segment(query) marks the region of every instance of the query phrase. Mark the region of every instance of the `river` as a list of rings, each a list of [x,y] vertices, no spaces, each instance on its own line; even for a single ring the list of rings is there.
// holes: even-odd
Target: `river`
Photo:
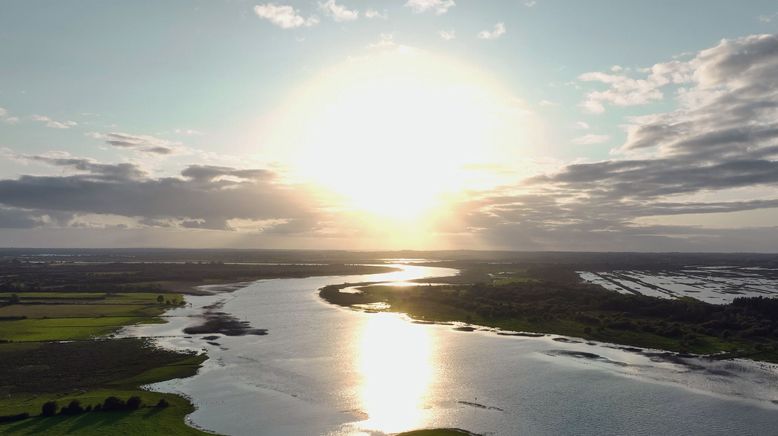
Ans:
[[[487,435],[689,435],[754,435],[775,434],[778,421],[778,367],[744,360],[720,362],[662,357],[660,353],[621,348],[551,335],[538,338],[502,336],[487,330],[471,332],[455,331],[452,326],[415,324],[401,314],[360,312],[330,305],[319,298],[317,290],[324,285],[368,281],[399,281],[456,274],[456,270],[401,264],[402,271],[384,274],[263,280],[229,293],[188,297],[189,306],[169,311],[166,324],[140,325],[127,328],[124,335],[152,337],[163,347],[206,351],[210,358],[196,376],[152,385],[149,389],[182,394],[192,399],[198,409],[189,418],[191,425],[227,435],[380,435],[421,428],[456,427]],[[199,335],[184,335],[181,328],[197,323],[204,306],[223,301],[222,310],[269,332],[266,336],[221,337],[210,344]]]

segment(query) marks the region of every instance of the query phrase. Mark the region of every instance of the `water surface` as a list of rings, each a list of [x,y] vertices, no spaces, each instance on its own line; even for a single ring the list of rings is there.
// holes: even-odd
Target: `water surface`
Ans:
[[[126,334],[157,337],[160,344],[171,348],[206,350],[210,357],[197,376],[155,384],[151,388],[189,396],[198,408],[189,418],[194,425],[224,434],[245,435],[358,435],[385,434],[425,427],[459,427],[483,434],[584,435],[619,434],[650,435],[722,434],[757,435],[774,433],[778,415],[778,372],[773,365],[744,361],[708,362],[697,359],[668,360],[657,354],[551,336],[534,338],[500,336],[491,331],[455,332],[452,326],[415,324],[400,314],[359,312],[330,305],[318,298],[317,290],[324,285],[368,281],[396,281],[455,274],[454,270],[401,264],[403,271],[385,274],[258,281],[232,293],[187,298],[192,307],[171,310],[168,324],[129,327]],[[267,336],[221,337],[209,344],[200,337],[181,334],[182,328],[196,323],[203,306],[224,300],[224,311],[252,323],[253,327],[270,329]]]

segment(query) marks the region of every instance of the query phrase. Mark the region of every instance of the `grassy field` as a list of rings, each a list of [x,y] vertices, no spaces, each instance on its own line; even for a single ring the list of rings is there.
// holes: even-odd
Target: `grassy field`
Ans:
[[[139,323],[160,322],[159,316],[174,303],[183,302],[182,294],[126,293],[46,293],[25,293],[18,296],[19,303],[0,306],[0,341],[34,341],[79,340],[108,334],[126,325]],[[0,298],[10,298],[10,294],[0,294]],[[162,304],[157,300],[162,295]]]
[[[95,340],[129,324],[160,322],[159,315],[183,299],[182,295],[173,293],[27,292],[12,298],[13,293],[0,293],[0,300],[9,301],[13,298],[16,303],[0,306],[0,377],[0,417],[29,412],[31,418],[20,421],[0,424],[0,434],[65,434],[94,435],[114,434],[135,435],[154,434],[201,435],[205,433],[187,426],[184,421],[185,416],[193,411],[193,407],[186,399],[173,395],[143,391],[139,386],[174,378],[191,376],[196,373],[205,356],[179,354],[155,348],[138,339]],[[77,399],[83,407],[99,405],[110,395],[125,400],[132,396],[139,396],[145,405],[134,411],[91,412],[73,416],[40,417],[41,406],[48,401],[56,401],[60,408]],[[165,408],[152,407],[162,398],[170,405]]]
[[[139,386],[170,379],[194,375],[206,356],[174,353],[152,347],[139,339],[113,339],[115,340],[63,342],[19,342],[0,345],[0,416],[28,413],[33,417],[21,421],[0,424],[0,434],[204,434],[185,425],[184,417],[194,409],[186,399],[173,395],[139,390]],[[78,400],[83,407],[101,404],[108,396],[115,396],[124,400],[132,396],[139,396],[145,405],[136,411],[90,412],[75,416],[40,417],[41,406],[48,401],[56,401],[59,406],[65,406],[72,400]],[[153,408],[162,397],[169,403],[169,408]]]
[[[133,395],[139,395],[145,404],[154,405],[163,397],[170,405],[166,408],[143,407],[136,411],[100,412],[90,412],[75,416],[36,417],[12,423],[0,424],[0,434],[27,435],[137,435],[204,435],[209,434],[184,425],[185,416],[195,409],[186,399],[174,395],[153,393],[144,391],[96,390],[74,395],[65,395],[57,398],[58,404],[65,405],[71,400],[76,399],[85,405],[101,403],[106,397],[111,395],[126,399]],[[9,407],[3,407],[7,401],[0,401],[0,410],[19,409],[25,408],[37,410],[51,397],[36,397],[24,399],[13,399],[14,404]]]

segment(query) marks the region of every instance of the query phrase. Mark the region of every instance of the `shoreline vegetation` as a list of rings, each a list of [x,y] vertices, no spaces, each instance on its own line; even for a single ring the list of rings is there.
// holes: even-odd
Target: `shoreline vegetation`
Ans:
[[[249,282],[260,279],[383,273],[397,270],[389,267],[336,264],[274,263],[226,264],[219,262],[47,262],[13,259],[0,260],[0,434],[68,434],[91,435],[114,434],[136,435],[153,434],[200,435],[210,434],[187,425],[185,418],[195,407],[184,397],[145,390],[142,386],[167,380],[195,375],[208,355],[176,352],[155,347],[149,340],[138,338],[113,338],[113,333],[128,325],[165,322],[161,317],[167,310],[186,304],[184,294],[204,294],[235,291],[239,287],[223,283]],[[268,333],[222,312],[215,306],[205,310],[202,325],[190,327],[189,334],[262,335]],[[202,290],[195,287],[210,285]]]
[[[740,297],[726,305],[714,305],[690,298],[665,299],[639,295],[625,295],[593,285],[582,283],[572,274],[561,271],[555,275],[551,270],[516,269],[506,272],[507,265],[485,267],[481,265],[448,279],[427,279],[415,286],[389,286],[378,283],[365,283],[333,285],[322,287],[318,294],[327,302],[349,308],[371,312],[394,312],[407,314],[414,322],[452,324],[459,331],[474,331],[480,326],[496,329],[499,335],[534,337],[546,335],[558,335],[626,346],[661,350],[685,355],[697,355],[718,359],[741,358],[778,363],[778,300],[764,297]],[[466,283],[468,278],[484,280],[473,284]]]

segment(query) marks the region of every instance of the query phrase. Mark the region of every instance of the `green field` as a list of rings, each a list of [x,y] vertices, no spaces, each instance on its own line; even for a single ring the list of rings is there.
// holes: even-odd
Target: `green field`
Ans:
[[[0,300],[17,302],[0,306],[0,417],[29,412],[31,417],[21,421],[0,424],[0,434],[32,435],[37,434],[82,434],[86,435],[123,434],[135,435],[152,434],[201,435],[205,433],[187,426],[184,421],[185,416],[193,411],[193,407],[186,399],[173,395],[150,392],[139,389],[142,385],[195,374],[205,357],[200,355],[184,355],[154,348],[139,339],[95,340],[130,324],[160,322],[159,315],[184,299],[180,294],[77,292],[27,292],[22,294],[0,293]],[[132,396],[139,396],[145,405],[134,411],[90,412],[72,416],[40,417],[41,405],[48,401],[56,401],[59,407],[65,406],[72,400],[78,400],[83,407],[99,405],[110,395],[125,400]],[[165,408],[153,407],[162,397],[170,404]],[[53,341],[76,341],[62,343]]]
[[[153,393],[144,391],[96,390],[74,395],[64,395],[56,398],[58,404],[63,406],[73,399],[77,399],[84,405],[90,405],[102,402],[106,397],[111,395],[125,399],[133,395],[141,396],[144,404],[153,406],[163,397],[171,405],[163,409],[145,406],[135,412],[90,412],[75,416],[35,417],[14,423],[0,424],[0,434],[29,435],[63,435],[67,434],[90,435],[148,435],[153,434],[176,435],[204,435],[209,434],[184,425],[185,416],[195,409],[186,399],[174,395]],[[41,405],[53,397],[32,397],[25,399],[15,398],[12,405],[5,407],[7,400],[0,401],[0,414],[6,414],[6,410],[40,410]]]
[[[34,341],[77,340],[106,335],[126,325],[162,321],[157,317],[172,306],[166,302],[183,302],[182,294],[131,293],[127,294],[99,293],[35,293],[19,294],[19,303],[0,306],[0,341]],[[0,294],[0,298],[10,298],[11,293]],[[164,298],[162,303],[157,301],[160,295]],[[27,319],[12,319],[20,316]]]

